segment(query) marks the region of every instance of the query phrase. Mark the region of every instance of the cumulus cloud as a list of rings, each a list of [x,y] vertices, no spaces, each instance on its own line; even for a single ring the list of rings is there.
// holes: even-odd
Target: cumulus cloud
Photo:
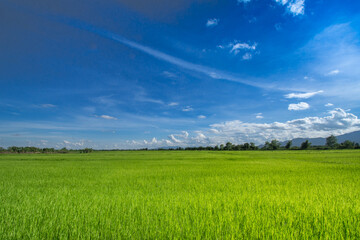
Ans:
[[[263,119],[264,117],[263,118],[262,113],[257,113],[256,115],[256,119]]]
[[[333,76],[338,74],[341,72],[337,69],[335,70],[333,70],[326,74],[326,75],[331,76]]]
[[[328,103],[324,105],[327,107],[332,107],[334,105],[332,103]]]
[[[331,134],[338,135],[360,130],[360,121],[357,116],[342,109],[336,108],[323,117],[307,117],[283,122],[261,123],[249,123],[236,120],[213,124],[206,130],[199,131],[195,131],[191,134],[184,131],[178,134],[170,134],[167,139],[157,140],[156,144],[148,142],[146,146],[142,143],[138,142],[132,147],[152,147],[179,146],[183,147],[192,146],[200,146],[217,145],[229,141],[238,144],[246,142],[253,142],[257,144],[262,144],[266,141],[274,139],[281,141],[297,138],[329,137]]]
[[[106,115],[102,115],[98,117],[109,120],[117,120],[117,118],[112,116]]]
[[[303,15],[305,10],[305,0],[297,0],[290,2],[288,5],[288,9],[294,16],[299,15]]]
[[[206,116],[202,115],[199,115],[198,118],[201,119],[206,119]]]
[[[272,139],[277,139],[282,141],[295,138],[316,137],[326,137],[332,134],[339,135],[355,131],[360,130],[360,120],[353,114],[349,113],[342,109],[337,108],[329,112],[329,115],[324,117],[308,117],[284,122],[262,123],[264,124],[256,123],[245,123],[237,120],[211,125],[212,132],[216,135],[218,140],[222,139],[240,143],[252,141],[259,144]]]
[[[291,110],[296,111],[305,110],[310,108],[309,104],[305,102],[299,102],[301,103],[293,104],[289,104],[288,109],[288,110],[293,111]]]
[[[167,139],[161,139],[153,138],[149,140],[128,140],[118,143],[113,143],[108,145],[99,143],[95,143],[89,140],[63,140],[54,147],[60,148],[64,147],[71,148],[79,148],[90,147],[98,149],[111,149],[120,148],[124,149],[169,147],[208,146],[212,146],[222,144],[228,141],[236,144],[240,144],[246,142],[253,142],[256,144],[262,144],[266,141],[274,139],[282,141],[298,138],[304,138],[327,137],[333,134],[334,136],[360,130],[360,121],[357,116],[347,111],[340,108],[336,108],[328,112],[325,116],[315,116],[296,119],[283,122],[258,123],[252,122],[244,122],[237,120],[218,123],[213,124],[206,128],[199,131],[194,131],[190,133],[186,131],[170,134]],[[50,142],[45,144],[50,147]]]
[[[219,19],[214,18],[212,19],[208,19],[206,25],[208,27],[213,27],[218,25],[219,21]]]
[[[307,99],[316,95],[325,92],[321,90],[319,91],[314,92],[300,93],[290,93],[285,95],[285,98],[291,99],[294,98],[303,99]]]

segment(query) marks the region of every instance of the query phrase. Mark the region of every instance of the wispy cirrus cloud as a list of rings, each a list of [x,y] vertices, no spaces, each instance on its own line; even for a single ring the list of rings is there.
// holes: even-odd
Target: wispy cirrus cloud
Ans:
[[[106,115],[100,115],[99,117],[104,119],[111,120],[117,120],[117,118],[112,116]]]
[[[170,106],[178,106],[180,104],[177,102],[171,102],[167,105]]]
[[[185,69],[204,74],[214,79],[218,79],[245,84],[251,86],[261,88],[273,88],[274,86],[256,82],[248,80],[235,76],[231,73],[224,72],[219,70],[198,64],[192,63],[152,48],[138,43],[130,40],[120,35],[110,31],[103,29],[97,27],[83,22],[72,19],[61,19],[61,23],[62,22],[70,26],[78,28],[96,34],[105,38],[110,39],[117,42],[147,54],[153,57],[158,59],[175,65]],[[246,45],[247,43],[235,46],[239,42],[235,42],[231,49],[234,48],[233,53],[237,52],[241,49],[254,50],[254,45]]]
[[[327,73],[326,75],[329,76],[333,76],[338,74],[341,72],[337,69],[336,69],[334,70],[333,70]]]
[[[300,93],[290,93],[285,95],[285,98],[292,99],[292,98],[303,99],[307,99],[316,95],[325,92],[322,90],[314,92]]]

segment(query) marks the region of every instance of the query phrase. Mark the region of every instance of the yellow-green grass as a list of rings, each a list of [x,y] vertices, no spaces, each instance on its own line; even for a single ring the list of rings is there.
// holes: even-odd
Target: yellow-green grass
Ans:
[[[144,151],[96,152],[89,154],[26,154],[0,155],[0,239],[360,239],[360,150],[344,150],[342,151],[284,151],[226,152],[184,151]]]

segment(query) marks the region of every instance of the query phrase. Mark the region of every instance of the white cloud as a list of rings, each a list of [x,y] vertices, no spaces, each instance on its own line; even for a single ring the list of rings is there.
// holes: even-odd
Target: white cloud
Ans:
[[[257,113],[256,115],[256,119],[263,119],[264,117],[263,118],[262,113]]]
[[[286,5],[288,1],[289,0],[274,0],[277,2],[283,4],[281,5]]]
[[[206,116],[202,115],[199,115],[198,118],[201,119],[206,119]]]
[[[117,118],[112,116],[106,115],[102,115],[99,117],[104,119],[111,120],[117,120]]]
[[[262,144],[266,141],[276,139],[283,141],[295,138],[302,138],[327,137],[331,135],[339,135],[360,130],[360,121],[356,115],[339,108],[330,111],[324,116],[307,117],[283,122],[257,123],[253,122],[244,122],[237,120],[213,124],[206,129],[202,129],[202,131],[194,131],[191,133],[184,131],[169,135],[167,139],[149,138],[152,140],[125,140],[115,143],[93,142],[90,140],[69,139],[65,140],[61,139],[57,142],[40,139],[37,143],[29,145],[35,145],[60,148],[64,147],[76,149],[87,147],[98,149],[113,149],[117,148],[124,149],[170,147],[181,146],[181,147],[194,146],[212,146],[228,142],[229,141],[236,144],[247,142],[253,142],[257,144]]]
[[[360,121],[358,117],[339,108],[337,108],[329,112],[329,115],[324,117],[306,117],[301,119],[297,119],[285,122],[261,123],[245,123],[237,120],[211,125],[211,132],[215,134],[215,138],[212,138],[213,142],[220,142],[231,141],[237,143],[249,142],[252,141],[259,144],[272,139],[277,139],[282,141],[295,138],[316,137],[326,137],[332,134],[339,135],[355,131],[360,130]]]
[[[169,135],[170,140],[175,143],[181,143],[181,140],[177,139],[172,133],[171,135]]]
[[[219,19],[214,18],[212,19],[208,19],[206,25],[208,27],[213,27],[218,25],[219,21]]]
[[[331,76],[339,74],[341,72],[337,69],[335,70],[333,70],[326,74],[326,75]]]
[[[301,103],[293,104],[289,104],[288,109],[289,110],[291,111],[292,110],[296,111],[309,109],[310,107],[308,103],[304,102],[299,102]]]
[[[292,1],[286,0],[274,0],[278,3],[282,5],[287,7],[288,11],[295,16],[299,15],[303,15],[305,11],[305,0],[290,0]]]
[[[294,16],[299,15],[303,15],[305,10],[305,0],[295,0],[291,1],[288,5],[288,9]]]
[[[355,131],[360,130],[360,121],[358,117],[339,108],[329,111],[328,116],[320,117],[307,117],[283,122],[261,123],[248,123],[237,120],[210,125],[210,128],[206,131],[194,131],[191,135],[185,131],[180,134],[173,134],[169,135],[169,139],[158,140],[156,144],[149,144],[147,145],[153,147],[168,146],[200,146],[217,145],[229,141],[237,144],[247,142],[253,142],[257,144],[262,144],[266,141],[276,139],[283,141],[295,138],[316,137],[327,137],[331,135],[339,135]],[[147,147],[139,144],[138,147]]]
[[[320,91],[304,93],[292,93],[285,95],[285,98],[291,99],[294,98],[303,99],[307,99],[321,93],[323,93],[323,92],[321,89]]]
[[[230,53],[232,53],[236,55],[241,51],[244,50],[252,51],[256,50],[257,43],[254,43],[251,45],[247,43],[243,43],[236,41],[234,43],[230,43],[228,46],[230,49]]]
[[[187,106],[181,110],[185,112],[193,111],[195,109],[191,108],[193,107]]]
[[[332,107],[334,105],[332,103],[328,103],[324,105],[327,107]]]
[[[242,58],[244,59],[242,60],[250,60],[252,58],[252,54],[250,53],[245,53]]]
[[[180,104],[176,102],[171,102],[167,105],[170,106],[178,106]]]

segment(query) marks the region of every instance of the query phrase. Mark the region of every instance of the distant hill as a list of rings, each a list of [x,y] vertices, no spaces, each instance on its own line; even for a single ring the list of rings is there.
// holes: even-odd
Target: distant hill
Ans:
[[[301,143],[307,140],[314,146],[325,145],[326,143],[326,138],[296,138],[292,140],[292,146],[296,146],[300,147]],[[347,140],[354,142],[360,143],[360,131],[356,131],[354,132],[353,132],[337,136],[336,137],[338,141],[338,143],[341,143]],[[288,142],[286,141],[280,143],[283,147]]]

